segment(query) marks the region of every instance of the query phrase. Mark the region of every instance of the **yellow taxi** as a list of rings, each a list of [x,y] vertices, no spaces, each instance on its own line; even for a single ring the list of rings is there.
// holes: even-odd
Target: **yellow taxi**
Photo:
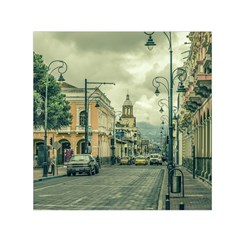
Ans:
[[[144,156],[137,156],[135,160],[135,166],[138,165],[148,165],[148,161],[146,157]]]

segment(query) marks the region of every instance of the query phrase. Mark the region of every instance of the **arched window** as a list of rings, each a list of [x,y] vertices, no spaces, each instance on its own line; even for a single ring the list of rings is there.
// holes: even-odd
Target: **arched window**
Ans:
[[[85,111],[81,111],[79,115],[79,125],[82,127],[86,126],[85,125]]]

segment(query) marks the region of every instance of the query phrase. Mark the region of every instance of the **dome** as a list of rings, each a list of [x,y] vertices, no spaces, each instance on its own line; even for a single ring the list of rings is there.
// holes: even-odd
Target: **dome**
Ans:
[[[133,106],[133,105],[129,97],[129,94],[127,94],[126,99],[123,104],[123,106]]]

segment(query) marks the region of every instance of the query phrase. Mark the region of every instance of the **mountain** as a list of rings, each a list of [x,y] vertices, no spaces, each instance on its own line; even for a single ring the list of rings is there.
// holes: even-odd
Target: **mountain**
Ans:
[[[151,141],[157,143],[159,143],[160,139],[160,126],[153,125],[149,123],[145,122],[137,122],[137,127],[141,133],[141,134],[143,138]]]

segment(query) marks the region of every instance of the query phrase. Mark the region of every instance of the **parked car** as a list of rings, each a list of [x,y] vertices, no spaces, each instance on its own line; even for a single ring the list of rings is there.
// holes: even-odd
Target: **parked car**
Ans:
[[[83,173],[87,173],[89,176],[94,175],[99,173],[99,166],[95,158],[90,154],[80,154],[72,156],[67,164],[67,175],[69,176],[73,175],[74,177],[76,174],[77,173],[81,174]]]
[[[162,159],[161,155],[157,154],[151,154],[150,157],[149,164],[152,165],[156,164],[157,165],[162,165]]]
[[[123,165],[131,165],[132,163],[132,161],[128,158],[130,157],[124,157],[120,159],[120,163],[118,164]]]
[[[135,160],[135,166],[138,165],[148,165],[148,161],[146,157],[144,156],[137,156]]]

